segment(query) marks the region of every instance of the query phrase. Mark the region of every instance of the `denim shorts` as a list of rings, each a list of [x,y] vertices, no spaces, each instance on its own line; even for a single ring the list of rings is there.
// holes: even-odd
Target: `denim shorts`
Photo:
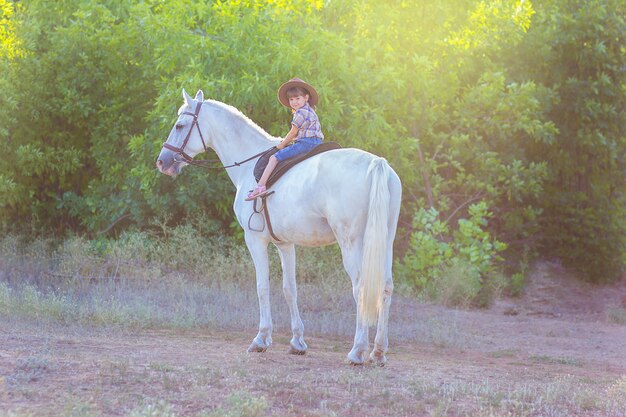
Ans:
[[[296,140],[295,143],[285,148],[278,151],[274,155],[278,161],[283,161],[286,159],[292,158],[298,155],[308,152],[314,148],[322,143],[322,139],[315,137],[308,137]]]

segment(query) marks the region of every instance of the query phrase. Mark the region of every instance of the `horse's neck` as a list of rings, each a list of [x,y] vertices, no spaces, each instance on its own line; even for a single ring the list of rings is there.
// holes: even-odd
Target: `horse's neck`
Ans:
[[[211,116],[208,128],[212,136],[212,146],[222,163],[226,166],[242,161],[271,147],[276,144],[276,140],[235,109],[218,102],[212,102],[210,109]],[[242,165],[226,169],[227,173],[236,187],[249,182],[253,177],[253,171],[256,161],[255,159]]]

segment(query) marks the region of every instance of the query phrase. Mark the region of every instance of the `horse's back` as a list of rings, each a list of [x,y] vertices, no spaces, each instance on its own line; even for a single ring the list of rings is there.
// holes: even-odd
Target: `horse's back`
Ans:
[[[281,212],[277,214],[277,229],[296,231],[313,223],[317,235],[324,235],[327,239],[339,233],[345,235],[358,234],[367,220],[372,180],[368,173],[371,163],[380,158],[372,154],[358,149],[346,148],[325,152],[304,161],[291,169],[272,188],[276,193],[275,203],[269,203]],[[389,205],[396,218],[400,203],[401,185],[397,174],[387,164],[387,186],[389,190]],[[311,232],[311,227],[307,230],[304,234]],[[276,206],[280,201],[280,209]]]
[[[315,172],[314,183],[326,188],[329,196],[335,196],[331,200],[343,200],[343,203],[349,203],[348,199],[361,206],[369,200],[370,189],[372,180],[370,172],[373,163],[382,159],[385,169],[387,184],[392,195],[396,194],[401,191],[400,179],[395,172],[384,159],[363,150],[351,148],[347,148],[319,155],[318,168]]]

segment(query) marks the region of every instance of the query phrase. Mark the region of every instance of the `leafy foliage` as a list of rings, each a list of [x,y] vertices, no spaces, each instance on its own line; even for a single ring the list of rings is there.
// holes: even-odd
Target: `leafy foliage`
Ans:
[[[449,303],[454,305],[467,304],[475,300],[483,286],[483,282],[491,279],[495,272],[494,267],[501,258],[498,254],[506,248],[506,244],[494,239],[486,229],[488,225],[488,218],[492,216],[484,201],[470,206],[468,219],[459,219],[457,228],[451,231],[448,224],[439,220],[439,213],[433,208],[427,210],[421,209],[416,212],[412,226],[413,231],[407,253],[401,263],[396,264],[396,270],[404,280],[410,282],[419,289],[425,289],[436,297],[442,297]]]
[[[494,272],[501,258],[523,260],[531,253],[558,257],[594,281],[615,279],[623,272],[626,249],[625,152],[626,147],[624,3],[616,0],[559,0],[515,1],[427,0],[416,4],[394,1],[249,0],[233,2],[136,0],[65,0],[61,2],[0,0],[0,152],[0,221],[4,230],[118,232],[128,227],[151,228],[188,221],[208,233],[235,233],[231,211],[232,187],[225,174],[189,169],[174,181],[155,171],[153,162],[175,118],[181,87],[204,90],[205,96],[232,104],[273,135],[285,135],[290,116],[275,100],[275,88],[295,75],[314,83],[322,94],[318,110],[327,138],[387,157],[404,182],[398,269],[413,284],[423,286],[436,275],[437,265],[476,269],[478,283]]]
[[[534,62],[532,68],[523,67],[531,77],[555,91],[558,97],[548,115],[560,133],[551,141],[538,142],[530,151],[533,158],[549,161],[549,177],[545,184],[544,212],[540,219],[543,234],[539,247],[544,254],[561,258],[570,266],[577,269],[590,280],[609,281],[618,276],[624,267],[623,253],[626,247],[626,72],[626,32],[626,5],[619,1],[544,1],[537,23],[539,30],[531,31],[527,40],[530,51],[526,63]]]

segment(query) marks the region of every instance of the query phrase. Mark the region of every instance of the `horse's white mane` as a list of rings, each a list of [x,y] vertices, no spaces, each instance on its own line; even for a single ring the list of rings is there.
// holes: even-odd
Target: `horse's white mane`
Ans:
[[[208,99],[203,102],[223,110],[229,115],[236,118],[243,120],[246,126],[258,133],[265,138],[271,140],[279,140],[282,138],[278,138],[271,135],[259,126],[256,123],[235,107],[225,103],[214,100]]]

